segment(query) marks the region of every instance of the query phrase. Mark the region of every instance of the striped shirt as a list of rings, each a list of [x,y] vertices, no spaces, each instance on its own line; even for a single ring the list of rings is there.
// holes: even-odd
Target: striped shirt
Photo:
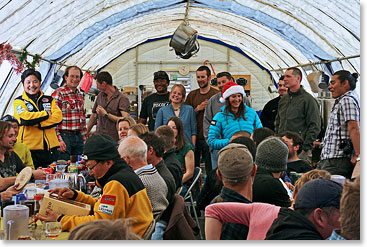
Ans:
[[[350,139],[350,134],[349,134],[347,121],[356,121],[360,122],[360,105],[358,96],[356,95],[354,91],[348,91],[348,92],[336,99],[331,112],[328,122],[328,124],[323,142],[324,143],[320,158],[320,160],[335,158],[347,157],[351,155],[344,154],[343,150],[339,148],[341,141]]]
[[[52,96],[53,96],[58,106],[62,112],[63,120],[61,124],[57,126],[56,131],[59,141],[63,141],[60,134],[60,130],[69,131],[80,131],[84,141],[86,140],[86,131],[87,133],[86,125],[86,121],[84,105],[84,95],[77,88],[74,93],[66,84],[64,86],[56,90]]]

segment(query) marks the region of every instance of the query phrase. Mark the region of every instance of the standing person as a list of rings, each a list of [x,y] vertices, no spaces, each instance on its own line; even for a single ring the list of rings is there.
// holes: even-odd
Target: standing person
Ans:
[[[284,79],[284,75],[283,75],[279,78],[278,85],[278,90],[279,96],[267,102],[264,107],[260,116],[260,120],[261,120],[263,126],[275,131],[275,128],[274,124],[278,110],[278,104],[283,95],[284,95],[288,92],[288,88],[285,85]]]
[[[206,171],[210,171],[212,168],[210,157],[209,147],[204,138],[203,127],[203,121],[205,108],[207,104],[209,99],[214,95],[220,91],[211,87],[210,84],[211,77],[211,73],[210,69],[206,66],[200,66],[196,71],[196,75],[197,81],[199,88],[190,92],[187,97],[185,104],[190,105],[193,107],[196,114],[197,126],[197,131],[196,143],[194,144],[195,150],[195,166],[199,168],[201,161],[202,157],[205,162],[205,167]]]
[[[92,114],[88,123],[87,135],[95,124],[97,125],[95,134],[105,134],[110,135],[117,143],[119,139],[115,125],[119,117],[124,116],[122,117],[129,116],[130,104],[128,97],[124,95],[120,92],[116,86],[113,86],[113,82],[112,77],[108,72],[104,71],[97,74],[96,79],[97,88],[101,91],[98,95],[92,110]]]
[[[358,76],[357,72],[352,74],[348,71],[342,70],[334,73],[330,82],[329,89],[332,93],[332,97],[336,99],[330,115],[327,128],[323,142],[324,143],[319,162],[317,168],[326,170],[333,174],[342,175],[350,179],[355,163],[359,159],[360,151],[360,102],[354,90],[356,86]]]
[[[85,141],[87,137],[86,121],[84,105],[84,96],[78,87],[83,76],[82,70],[76,66],[70,66],[65,70],[64,77],[66,82],[60,89],[55,92],[54,98],[56,103],[61,110],[62,111],[63,119],[62,123],[55,129],[60,143],[60,154],[59,159],[65,160],[69,160],[71,155],[81,155],[83,151]]]
[[[149,119],[148,123],[148,127],[150,131],[154,130],[156,115],[158,111],[161,107],[167,106],[170,102],[169,101],[169,93],[167,89],[170,83],[168,74],[164,71],[158,71],[154,73],[154,77],[153,82],[154,82],[154,86],[157,92],[150,95],[146,97],[143,101],[139,118],[139,123],[146,124],[148,119]]]
[[[183,104],[186,96],[186,91],[185,87],[181,84],[175,84],[172,88],[170,94],[170,99],[171,103],[168,105],[159,109],[156,118],[155,125],[154,129],[156,130],[160,125],[166,125],[169,119],[174,116],[179,117],[182,121],[184,125],[184,130],[183,128],[184,135],[187,141],[189,141],[194,147],[196,142],[197,136],[197,123],[195,113],[193,107],[189,105]]]
[[[78,202],[82,202],[90,204],[93,209],[91,215],[83,216],[79,216],[59,215],[50,209],[47,209],[47,215],[36,215],[41,221],[57,221],[61,222],[63,231],[69,231],[81,224],[99,219],[107,219],[112,220],[120,218],[127,218],[134,217],[135,219],[132,230],[141,237],[147,229],[153,220],[152,207],[148,197],[146,189],[142,182],[132,169],[120,156],[116,148],[116,142],[108,135],[102,134],[100,135],[94,135],[86,140],[83,158],[86,162],[90,175],[96,177],[96,184],[102,188],[102,194],[100,198],[93,198],[89,195],[87,195],[80,191],[73,190],[66,188],[59,188],[50,190],[50,194],[54,193],[58,194],[58,198],[72,199]]]
[[[23,94],[14,100],[14,116],[20,123],[19,134],[16,141],[26,144],[30,150],[35,167],[46,167],[54,161],[58,159],[59,154],[57,149],[61,147],[56,134],[55,127],[62,122],[62,112],[58,107],[55,100],[51,96],[47,96],[40,90],[41,80],[42,80],[40,72],[36,71],[33,69],[28,69],[21,75],[21,80],[23,84],[24,90]]]
[[[0,121],[0,192],[15,184],[16,177],[17,173],[21,172],[21,171],[25,166],[16,153],[12,151],[16,138],[15,132],[10,123],[4,121]],[[45,179],[45,172],[39,169],[40,170],[32,170],[32,178],[37,179]]]
[[[287,69],[284,75],[284,81],[285,85],[288,89],[288,93],[283,96],[282,97],[278,104],[278,111],[275,123],[275,130],[277,134],[286,131],[293,131],[299,133],[304,140],[303,149],[299,156],[302,159],[306,161],[311,165],[312,161],[312,153],[313,143],[317,138],[321,130],[321,119],[319,106],[315,98],[307,92],[304,89],[300,84],[302,79],[302,72],[297,68],[294,67]]]
[[[13,148],[14,151],[19,157],[25,165],[30,167],[33,169],[35,169],[32,158],[31,153],[28,147],[24,143],[16,142],[15,141]],[[19,123],[17,119],[10,115],[6,115],[0,120],[6,121],[11,123],[13,128],[15,132],[15,138],[17,138],[19,131]]]
[[[211,122],[208,135],[208,142],[211,148],[219,150],[228,144],[230,140],[234,133],[238,131],[248,131],[251,135],[254,129],[262,127],[260,120],[255,110],[249,107],[243,103],[243,98],[245,94],[243,87],[234,82],[230,81],[225,84],[224,87],[221,99],[222,102],[225,102],[225,106],[222,107],[220,112],[216,114]]]

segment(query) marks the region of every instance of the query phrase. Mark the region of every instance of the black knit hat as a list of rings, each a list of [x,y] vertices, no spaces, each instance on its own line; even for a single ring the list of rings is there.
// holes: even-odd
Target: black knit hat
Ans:
[[[273,172],[277,172],[286,171],[287,167],[288,155],[288,151],[289,151],[287,146],[280,138],[276,137],[271,137],[264,140],[258,145],[256,153],[255,164],[260,168]]]
[[[111,136],[103,134],[96,134],[98,135],[94,135],[86,141],[84,148],[83,159],[87,161],[90,160],[98,160],[102,161],[107,160],[112,160],[120,156],[116,147],[117,144]]]

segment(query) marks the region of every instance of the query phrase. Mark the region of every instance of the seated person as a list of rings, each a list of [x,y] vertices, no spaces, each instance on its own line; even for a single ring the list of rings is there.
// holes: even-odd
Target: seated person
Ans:
[[[23,143],[19,142],[15,142],[14,146],[13,147],[14,152],[16,153],[25,165],[30,167],[33,169],[35,169],[32,158],[31,153],[28,147]],[[15,136],[17,137],[19,132],[19,123],[17,119],[10,115],[6,115],[0,120],[6,121],[11,123],[15,132]]]
[[[305,173],[313,169],[312,168],[307,162],[306,162],[298,157],[298,156],[301,152],[303,147],[303,139],[298,133],[289,131],[286,131],[278,135],[285,141],[286,145],[287,144],[289,151],[288,156],[287,169],[287,173],[288,177],[292,177],[290,175],[291,172],[301,173]],[[292,181],[293,185],[296,181]]]
[[[115,220],[96,220],[89,222],[83,224],[78,226],[71,231],[68,237],[68,240],[140,240],[141,238],[131,230],[131,219],[120,218]]]
[[[16,135],[11,123],[0,120],[0,178],[1,176],[0,192],[6,189],[10,186],[14,185],[16,178],[17,174],[21,172],[21,170],[26,167],[22,161],[21,161],[19,157],[12,149],[16,140]],[[32,180],[34,179],[45,180],[45,173],[41,170],[32,170]]]
[[[103,134],[97,134],[86,140],[84,148],[84,159],[91,175],[96,178],[96,185],[102,188],[102,196],[99,198],[94,198],[79,191],[73,190],[66,188],[59,188],[49,191],[50,194],[55,193],[61,198],[71,199],[80,202],[90,204],[93,208],[93,214],[86,216],[69,216],[57,214],[53,211],[49,209],[46,210],[47,215],[36,214],[38,218],[43,221],[57,221],[61,222],[63,231],[69,231],[81,224],[99,219],[135,218],[132,229],[135,233],[141,237],[145,232],[153,220],[152,207],[148,197],[146,189],[140,179],[120,156],[116,148],[116,142],[111,136]]]
[[[140,178],[144,185],[153,208],[153,216],[159,215],[161,213],[166,209],[169,203],[167,199],[168,188],[164,180],[160,175],[157,170],[152,164],[148,164],[147,159],[147,146],[143,140],[138,137],[134,136],[129,136],[122,141],[119,146],[118,150],[121,156]]]

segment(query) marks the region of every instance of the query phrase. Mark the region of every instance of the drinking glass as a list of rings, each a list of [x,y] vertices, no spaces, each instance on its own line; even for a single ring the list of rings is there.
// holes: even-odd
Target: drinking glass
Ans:
[[[59,222],[47,222],[45,225],[45,231],[47,235],[47,237],[52,239],[55,240],[57,236],[61,233],[62,229],[61,223]]]
[[[63,173],[65,171],[65,167],[68,165],[57,164],[59,165],[56,165],[56,171],[59,172]]]

